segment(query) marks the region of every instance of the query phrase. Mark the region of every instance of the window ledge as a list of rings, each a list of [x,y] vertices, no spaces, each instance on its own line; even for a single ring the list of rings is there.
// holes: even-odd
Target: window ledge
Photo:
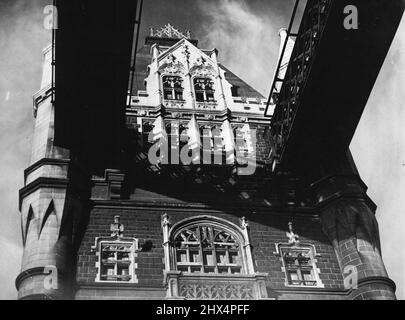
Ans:
[[[179,271],[168,271],[170,272],[165,272],[165,276],[173,275],[178,276],[182,278],[182,280],[209,280],[214,278],[218,280],[225,280],[246,281],[250,281],[259,278],[267,278],[267,273],[242,274],[227,274],[205,273],[191,273]]]
[[[187,101],[183,99],[182,100],[176,99],[175,99],[164,99],[164,102],[173,102],[184,103]]]

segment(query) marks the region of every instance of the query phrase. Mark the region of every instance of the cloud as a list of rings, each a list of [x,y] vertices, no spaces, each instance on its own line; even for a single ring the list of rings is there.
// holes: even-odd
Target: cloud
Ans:
[[[278,30],[282,27],[286,27],[285,15],[278,15],[269,9],[265,14],[255,13],[246,1],[234,0],[215,1],[198,1],[198,4],[206,17],[203,27],[205,36],[201,42],[216,46],[219,50],[219,60],[235,73],[243,76],[242,78],[264,95],[268,94],[277,60],[279,45]]]
[[[2,237],[0,237],[1,252],[0,267],[1,272],[0,275],[0,283],[2,284],[0,292],[0,300],[9,299],[16,299],[17,293],[15,288],[14,281],[18,274],[20,270],[20,266],[22,254],[22,248],[18,245],[17,245]]]
[[[49,32],[42,28],[43,8],[51,2],[47,0],[1,0],[0,5],[0,172],[1,178],[0,183],[0,236],[0,266],[2,271],[0,277],[0,299],[16,299],[14,280],[20,268],[21,248],[20,220],[18,210],[18,189],[23,185],[23,171],[28,165],[33,131],[32,104],[32,94],[39,89],[41,70],[42,49],[49,43]],[[403,87],[405,80],[405,27],[403,21],[358,128],[351,147],[363,179],[368,184],[370,197],[378,204],[377,216],[380,226],[383,253],[388,272],[398,286],[398,297],[405,298],[403,273],[404,267],[404,238],[402,229],[405,224],[405,217],[402,212],[405,205],[405,123],[405,109],[401,104],[405,99]],[[203,27],[201,43],[217,47],[220,51],[219,60],[266,96],[270,88],[279,48],[278,30],[288,25],[293,1],[277,0],[269,1],[215,0],[197,0],[198,10],[192,11],[193,15],[203,15],[186,20]],[[150,9],[150,16],[158,20],[154,10]]]

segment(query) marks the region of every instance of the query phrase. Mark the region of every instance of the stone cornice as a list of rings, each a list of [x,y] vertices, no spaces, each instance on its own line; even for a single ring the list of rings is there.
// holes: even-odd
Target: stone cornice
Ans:
[[[16,277],[15,284],[16,289],[19,290],[19,289],[21,282],[27,278],[34,276],[41,275],[47,275],[50,273],[46,273],[45,270],[46,266],[42,266],[44,267],[36,267],[25,270],[19,273],[20,274]],[[58,271],[58,275],[60,273],[59,269]]]
[[[32,193],[41,188],[52,188],[67,189],[68,184],[70,179],[58,178],[40,177],[35,180],[24,187],[19,191],[19,210],[21,210],[22,202],[25,197]]]
[[[260,205],[254,205],[250,203],[237,203],[233,201],[226,202],[196,203],[189,202],[179,203],[164,201],[140,201],[139,199],[129,200],[120,200],[116,201],[112,200],[95,200],[91,200],[94,207],[101,208],[109,208],[114,209],[118,208],[123,209],[133,209],[137,210],[148,209],[153,209],[165,211],[175,211],[182,210],[187,211],[194,215],[200,211],[203,213],[211,212],[216,213],[223,211],[239,211],[249,219],[249,213],[250,214],[258,214],[283,216],[290,215],[316,218],[319,218],[319,211],[313,207],[291,207],[291,208]]]
[[[42,166],[47,165],[69,165],[70,161],[69,159],[62,159],[46,158],[42,158],[24,170],[24,179],[26,179],[28,175],[34,171]]]
[[[45,275],[44,271],[44,267],[36,267],[24,271],[20,273],[17,277],[15,281],[15,286],[18,291],[20,286],[20,285],[23,280],[29,277],[37,275]]]
[[[41,89],[36,93],[33,96],[33,111],[34,117],[36,117],[38,108],[40,104],[52,95],[53,89],[51,84],[49,84],[49,85]]]
[[[369,277],[363,278],[358,280],[358,285],[359,287],[364,286],[369,284],[373,284],[380,283],[386,285],[388,285],[395,293],[396,289],[396,285],[395,282],[391,279],[387,277],[383,277],[373,276],[374,277]]]
[[[301,287],[303,288],[297,287],[292,288],[284,287],[286,288],[278,289],[272,289],[273,291],[277,293],[294,294],[308,294],[329,295],[337,295],[348,296],[351,292],[351,290],[340,289],[336,288],[317,288]]]
[[[165,285],[164,287],[163,283],[161,287],[153,286],[148,286],[144,284],[140,285],[136,283],[123,283],[125,282],[115,284],[109,283],[95,283],[97,282],[91,283],[84,282],[80,281],[82,282],[77,282],[75,290],[86,289],[95,289],[110,290],[108,289],[115,290],[133,290],[135,289],[139,290],[152,291],[159,291],[166,290]]]
[[[361,176],[356,175],[352,175],[336,174],[331,174],[333,175],[328,175],[316,181],[311,184],[311,187],[314,188],[318,187],[320,185],[324,184],[329,180],[335,178],[342,178],[354,180],[359,183],[359,185],[363,187],[365,191],[367,191],[368,187],[360,177]]]
[[[316,208],[323,209],[336,202],[343,199],[359,200],[365,202],[374,213],[377,207],[376,205],[367,194],[367,186],[358,175],[349,175],[337,174],[327,176],[311,184],[311,187],[314,192],[318,194],[317,199]]]
[[[131,107],[126,109],[126,116],[128,117],[133,116],[138,117],[149,118],[153,119],[161,115],[169,116],[171,119],[170,114],[175,113],[181,113],[201,115],[205,115],[207,114],[219,117],[227,118],[233,122],[245,122],[249,123],[256,122],[260,124],[268,124],[270,117],[257,113],[258,114],[250,113],[246,113],[239,111],[231,111],[230,109],[220,110],[203,110],[199,109],[179,108],[174,108],[166,107],[161,105],[155,106],[145,106],[141,105],[137,106],[132,105]],[[148,111],[150,113],[147,115],[141,115],[136,112],[140,110]],[[238,121],[237,118],[244,118],[246,121]]]

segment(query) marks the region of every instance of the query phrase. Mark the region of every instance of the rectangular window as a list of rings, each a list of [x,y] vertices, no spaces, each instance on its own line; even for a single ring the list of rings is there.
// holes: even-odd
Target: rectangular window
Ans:
[[[164,99],[167,100],[183,100],[183,92],[182,81],[181,77],[175,76],[164,76],[163,79],[163,91]]]
[[[214,83],[211,79],[207,78],[195,78],[194,81],[194,89],[197,103],[198,102],[215,102],[214,91]]]
[[[99,280],[102,281],[130,282],[133,278],[134,252],[134,247],[132,243],[103,243],[103,241],[100,245],[100,269]]]
[[[313,260],[313,255],[312,248],[309,247],[305,248],[301,248],[292,247],[288,248],[281,248],[281,252],[286,275],[287,279],[287,284],[295,286],[318,286],[318,281],[317,281],[315,264]]]

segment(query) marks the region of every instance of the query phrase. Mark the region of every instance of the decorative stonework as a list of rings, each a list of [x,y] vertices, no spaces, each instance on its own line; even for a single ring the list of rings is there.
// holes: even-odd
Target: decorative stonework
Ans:
[[[110,231],[112,232],[111,237],[122,238],[124,229],[124,225],[120,223],[120,215],[119,217],[118,215],[114,217],[114,222],[110,227]]]
[[[178,109],[184,109],[185,107],[185,101],[183,100],[165,100],[163,104],[165,108]]]
[[[289,222],[288,225],[289,230],[286,233],[286,235],[288,239],[288,243],[291,244],[299,244],[299,238],[298,234],[295,233],[293,227],[293,223],[291,222]]]
[[[164,228],[170,226],[170,218],[168,214],[166,213],[162,215],[162,228]]]
[[[137,283],[138,281],[135,271],[137,267],[136,259],[138,250],[138,239],[124,236],[123,237],[124,225],[120,223],[120,216],[114,216],[114,223],[109,227],[112,232],[111,237],[96,237],[94,246],[92,246],[92,250],[96,252],[97,260],[96,264],[97,272],[95,282],[128,283]]]
[[[249,225],[245,217],[241,217],[243,218],[240,218],[240,225],[242,229],[242,230],[246,230],[249,226]]]
[[[206,110],[211,111],[217,110],[217,103],[213,102],[196,102],[196,109],[201,110]]]
[[[177,75],[184,74],[185,72],[185,66],[179,61],[177,59],[174,55],[170,55],[165,61],[159,68],[159,70],[158,70],[160,74],[170,74]]]
[[[176,271],[165,272],[165,281],[168,286],[167,298],[172,299],[207,300],[255,300],[268,298],[266,286],[266,280],[267,274],[258,273],[251,275],[228,276],[192,275],[184,275],[180,272]]]
[[[190,31],[186,31],[186,33],[185,34],[181,32],[169,23],[167,25],[159,29],[155,30],[154,28],[150,28],[150,36],[152,37],[165,38],[171,38],[184,39],[182,38],[190,39],[191,35]]]
[[[312,287],[323,288],[324,286],[319,276],[321,270],[315,265],[318,261],[317,258],[321,256],[316,251],[315,245],[302,243],[298,240],[298,235],[294,232],[292,222],[288,222],[288,231],[285,233],[288,239],[287,243],[275,243],[276,252],[273,254],[279,257],[282,264],[282,270],[285,274],[285,286],[290,287]]]
[[[184,297],[191,300],[250,300],[255,299],[254,288],[252,284],[236,284],[202,283],[197,284],[182,284],[180,287],[180,296]]]
[[[207,63],[207,61],[203,58],[201,58],[197,60],[197,62],[190,69],[190,74],[194,77],[207,77],[214,78],[218,75],[215,69],[212,65]]]
[[[186,44],[184,44],[183,47],[182,53],[184,56],[187,62],[189,62],[190,56],[191,54],[189,46]]]
[[[183,220],[171,226],[169,218],[167,214],[162,216],[163,242],[165,257],[165,282],[168,287],[168,298],[205,299],[256,299],[267,298],[265,281],[267,274],[255,273],[252,257],[248,229],[248,223],[244,217],[240,219],[240,227],[220,218],[208,216],[198,216]]]

